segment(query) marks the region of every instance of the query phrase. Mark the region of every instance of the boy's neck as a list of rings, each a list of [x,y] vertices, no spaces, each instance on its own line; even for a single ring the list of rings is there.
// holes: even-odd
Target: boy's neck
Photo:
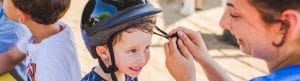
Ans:
[[[42,40],[47,38],[60,32],[60,28],[58,23],[57,22],[53,24],[47,25],[39,24],[35,22],[25,22],[25,24],[29,29],[31,32],[34,38],[34,39],[33,43],[36,44],[41,42]]]
[[[111,75],[112,74],[103,72],[102,68],[100,66],[96,66],[96,68],[94,70],[97,74],[103,78],[108,81],[112,81]],[[116,78],[117,76],[118,81],[125,81],[125,74],[120,72],[121,71],[117,71],[116,73],[115,71]]]

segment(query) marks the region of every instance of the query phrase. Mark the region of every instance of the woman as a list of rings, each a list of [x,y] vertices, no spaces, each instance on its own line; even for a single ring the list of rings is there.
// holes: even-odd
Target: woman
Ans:
[[[271,80],[282,81],[293,81],[300,80],[300,36],[300,0],[227,0],[227,6],[224,14],[220,22],[221,27],[230,30],[237,39],[241,51],[254,57],[259,58],[263,60],[267,63],[270,73],[264,76],[258,77],[251,79],[251,81],[267,81]],[[192,61],[188,61],[190,58],[189,54],[201,65],[205,72],[209,80],[218,81],[230,80],[222,69],[210,56],[200,35],[193,31],[183,28],[178,28],[169,33],[170,35],[177,32],[179,34],[179,38],[182,40],[183,44],[179,44],[179,48],[184,58],[184,60],[177,51],[176,46],[172,40],[168,43],[165,44],[165,48],[167,59],[166,64],[171,74],[178,80],[185,80],[189,77],[195,78],[195,73],[193,73]],[[182,73],[176,73],[175,67],[177,69],[184,69],[186,76],[181,76]],[[182,63],[181,67],[176,67],[175,63]]]

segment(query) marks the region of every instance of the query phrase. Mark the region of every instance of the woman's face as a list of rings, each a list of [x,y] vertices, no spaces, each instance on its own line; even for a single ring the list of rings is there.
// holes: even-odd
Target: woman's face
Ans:
[[[276,52],[276,47],[272,45],[272,44],[275,34],[271,29],[272,27],[264,22],[260,16],[259,12],[246,0],[227,0],[227,6],[223,16],[220,22],[220,26],[226,29],[231,31],[233,35],[237,38],[237,43],[239,44],[240,48],[241,51],[252,56],[266,60],[269,60],[277,56],[275,52]]]

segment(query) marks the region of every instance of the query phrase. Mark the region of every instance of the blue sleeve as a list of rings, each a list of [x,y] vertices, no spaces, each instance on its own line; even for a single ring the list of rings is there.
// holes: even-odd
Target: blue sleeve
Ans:
[[[19,39],[24,36],[23,34],[25,30],[24,26],[23,29],[19,24],[12,21],[6,17],[4,12],[2,6],[0,6],[0,53],[7,51],[14,46],[15,46]]]

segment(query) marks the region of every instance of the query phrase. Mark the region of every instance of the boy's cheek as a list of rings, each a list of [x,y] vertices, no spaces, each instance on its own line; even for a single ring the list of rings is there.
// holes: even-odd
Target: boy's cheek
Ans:
[[[150,52],[144,56],[146,56],[146,64],[148,62],[151,56],[150,57]]]

